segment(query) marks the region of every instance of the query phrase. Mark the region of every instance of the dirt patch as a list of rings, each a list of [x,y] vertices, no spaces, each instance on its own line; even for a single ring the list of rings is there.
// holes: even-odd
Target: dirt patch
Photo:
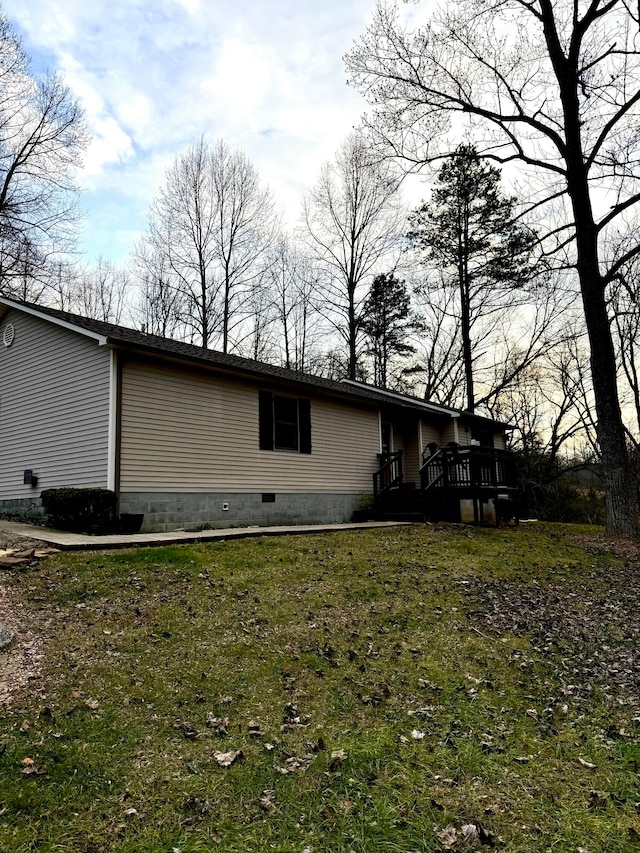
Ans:
[[[5,573],[0,571],[0,621],[13,635],[11,643],[0,651],[0,705],[7,705],[38,676],[45,656],[46,640],[39,628],[36,629],[23,604],[7,582]],[[0,550],[18,549],[23,550],[43,547],[44,543],[16,535],[0,526]]]
[[[29,685],[38,675],[45,656],[46,641],[42,635],[31,630],[30,621],[24,612],[22,604],[16,600],[11,590],[4,584],[0,582],[0,623],[10,630],[13,635],[11,643],[0,652],[0,705],[9,703],[15,696]]]

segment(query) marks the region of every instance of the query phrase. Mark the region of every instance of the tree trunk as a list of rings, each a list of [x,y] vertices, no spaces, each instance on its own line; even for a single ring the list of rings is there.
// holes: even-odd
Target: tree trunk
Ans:
[[[564,55],[557,35],[551,3],[544,3],[545,36],[559,84],[564,116],[565,144],[564,158],[566,165],[567,188],[575,221],[576,263],[590,347],[590,361],[597,420],[597,436],[601,454],[606,494],[606,531],[611,536],[636,536],[639,532],[637,479],[630,465],[618,394],[616,358],[605,298],[605,283],[600,271],[599,236],[592,209],[587,162],[583,152],[581,114],[578,94],[579,80],[576,55]]]
[[[606,493],[606,527],[608,535],[623,536],[635,536],[639,533],[637,476],[631,468],[617,389],[617,366],[605,296],[605,285],[599,269],[598,235],[592,214],[585,170],[581,161],[574,163],[568,159],[569,193],[572,201],[576,227],[577,269],[590,347],[590,363],[597,418],[597,435],[601,453]]]
[[[355,284],[349,284],[349,292],[348,296],[349,300],[348,315],[349,358],[348,369],[348,378],[352,380],[356,380],[357,353],[357,326],[355,306]]]
[[[586,270],[580,276],[583,303],[590,344],[590,361],[597,417],[597,433],[602,459],[606,493],[606,528],[608,534],[618,536],[633,536],[638,534],[638,486],[636,472],[631,468],[618,397],[615,356],[604,296],[603,287],[593,287]]]

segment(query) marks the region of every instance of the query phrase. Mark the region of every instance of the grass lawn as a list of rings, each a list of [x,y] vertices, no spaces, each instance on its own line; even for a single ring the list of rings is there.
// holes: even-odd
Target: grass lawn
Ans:
[[[87,554],[62,553],[28,570],[3,576],[35,632],[47,636],[47,655],[40,675],[0,715],[0,850],[140,853],[280,851],[284,853],[424,853],[442,850],[493,849],[519,853],[624,853],[640,847],[640,688],[638,562],[580,546],[574,537],[588,528],[542,525],[497,529],[421,526]]]

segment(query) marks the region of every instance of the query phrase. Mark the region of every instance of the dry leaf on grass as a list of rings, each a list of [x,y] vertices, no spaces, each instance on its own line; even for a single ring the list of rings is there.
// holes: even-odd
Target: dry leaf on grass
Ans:
[[[444,850],[451,850],[456,843],[457,837],[457,833],[455,827],[449,825],[442,830],[436,833],[442,844]]]
[[[217,752],[219,751],[213,752],[214,758],[219,765],[223,767],[228,767],[243,757],[243,753],[241,749],[236,751],[224,752]]]
[[[282,775],[286,775],[300,771],[305,771],[309,766],[313,759],[313,755],[307,755],[299,757],[293,756],[285,761],[284,765],[277,768]]]
[[[467,845],[474,846],[480,843],[478,830],[475,824],[466,824],[461,827],[462,836],[464,841]]]
[[[214,729],[215,734],[219,737],[225,737],[228,735],[229,719],[228,717],[224,717],[220,718],[216,716],[210,711],[206,716],[206,725]]]
[[[346,754],[344,750],[336,750],[331,753],[328,769],[330,773],[337,773],[341,769],[343,764],[346,759]]]
[[[275,795],[275,791],[270,789],[263,790],[259,800],[259,804],[261,808],[265,811],[269,812],[275,810],[276,807],[273,799]]]

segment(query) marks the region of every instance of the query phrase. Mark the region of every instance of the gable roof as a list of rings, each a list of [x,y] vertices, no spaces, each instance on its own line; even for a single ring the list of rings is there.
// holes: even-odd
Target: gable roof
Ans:
[[[461,417],[502,427],[508,425],[484,417],[467,413],[408,395],[390,391],[352,380],[337,381],[202,347],[36,304],[0,296],[0,319],[10,309],[18,310],[95,339],[100,345],[135,351],[164,360],[179,361],[238,375],[287,383],[299,389],[313,389],[341,397],[376,404],[380,406],[406,409],[447,418]]]

